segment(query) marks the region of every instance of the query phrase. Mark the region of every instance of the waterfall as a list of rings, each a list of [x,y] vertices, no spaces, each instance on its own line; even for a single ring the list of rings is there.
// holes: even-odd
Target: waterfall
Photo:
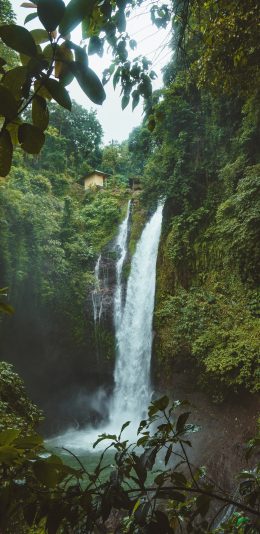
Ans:
[[[100,290],[100,268],[101,256],[100,254],[96,263],[94,272],[95,276],[95,288],[92,292],[93,313],[95,328],[96,326],[97,321],[100,321],[102,314],[102,294]]]
[[[136,421],[145,416],[151,393],[150,386],[150,368],[152,344],[152,326],[155,290],[157,255],[161,230],[163,206],[160,204],[154,214],[145,226],[132,259],[131,269],[127,285],[125,305],[123,310],[121,294],[122,290],[121,278],[122,256],[118,259],[117,270],[118,274],[115,301],[115,316],[117,351],[117,359],[114,374],[115,388],[110,420],[116,427],[127,419]]]
[[[123,305],[122,298],[122,271],[125,259],[126,260],[129,223],[131,200],[129,200],[127,210],[126,216],[120,226],[115,246],[117,252],[119,256],[116,265],[116,285],[114,299],[114,317],[115,330],[116,335],[122,318]]]
[[[163,206],[160,204],[150,220],[146,223],[132,259],[130,274],[128,279],[125,298],[123,298],[122,270],[127,253],[128,230],[131,205],[129,201],[126,217],[120,226],[114,249],[118,250],[118,258],[116,266],[116,286],[114,294],[114,319],[117,357],[114,375],[115,388],[113,398],[110,404],[110,421],[101,430],[109,433],[119,432],[122,424],[129,419],[134,423],[125,433],[133,442],[136,438],[136,424],[146,415],[151,395],[150,380],[150,368],[152,344],[152,326],[155,290],[157,255],[161,230]],[[56,436],[53,440],[49,440],[49,444],[57,446],[65,446],[74,450],[92,450],[92,445],[101,431],[93,428],[89,427],[81,430],[69,430],[60,436]],[[95,270],[97,284],[96,293],[92,294],[94,318],[98,324],[102,311],[102,302],[95,299],[102,290],[103,280],[100,279],[101,260],[99,256]],[[91,404],[95,407],[95,395]]]

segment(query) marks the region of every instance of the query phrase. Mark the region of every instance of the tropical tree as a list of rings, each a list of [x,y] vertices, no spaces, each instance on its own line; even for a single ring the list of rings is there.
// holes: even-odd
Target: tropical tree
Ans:
[[[152,81],[156,75],[147,59],[139,56],[130,61],[127,48],[135,49],[136,43],[126,31],[126,22],[133,8],[142,4],[144,0],[104,0],[101,4],[97,1],[71,0],[66,7],[63,0],[36,0],[34,4],[27,1],[24,6],[34,10],[25,18],[25,23],[37,17],[44,28],[30,31],[9,21],[12,16],[10,9],[5,23],[0,27],[0,37],[6,46],[20,54],[21,65],[7,71],[5,57],[1,59],[2,77],[0,83],[1,106],[0,113],[3,118],[0,141],[0,175],[8,175],[12,160],[13,144],[19,144],[23,150],[34,154],[39,152],[45,141],[44,132],[48,125],[48,101],[52,98],[66,109],[71,110],[71,101],[65,86],[75,78],[88,97],[97,104],[102,104],[105,98],[104,88],[96,74],[88,65],[88,55],[95,54],[102,56],[105,43],[110,45],[113,55],[113,63],[104,71],[103,84],[112,78],[115,87],[120,82],[122,89],[122,108],[127,107],[131,96],[133,109],[143,96],[148,102],[146,108],[149,114],[153,114],[153,105],[151,101]],[[242,94],[247,91],[248,83],[257,89],[259,81],[258,59],[259,55],[259,43],[257,22],[259,18],[259,3],[255,0],[237,4],[234,0],[222,1],[217,3],[212,0],[173,0],[169,3],[152,4],[150,10],[152,21],[158,28],[163,27],[171,20],[174,29],[173,47],[177,55],[190,70],[190,76],[199,84],[208,86],[213,90],[222,86],[224,91],[231,92],[234,87]],[[81,23],[84,47],[71,42],[70,32]],[[32,123],[21,123],[22,113],[32,101]],[[189,47],[190,42],[198,44],[195,56]],[[149,122],[149,128],[154,129],[155,121],[153,115]]]
[[[56,105],[50,105],[50,123],[53,127],[57,128],[61,136],[66,137],[66,153],[69,158],[73,153],[78,165],[87,160],[88,164],[93,167],[97,165],[101,158],[100,146],[103,134],[101,125],[100,124],[96,117],[96,112],[92,111],[88,111],[74,101],[71,113],[63,108]]]
[[[135,86],[134,106],[140,96],[149,97],[151,93],[151,79],[154,74],[149,72],[150,63],[137,57],[132,64],[128,60],[127,41],[133,48],[133,44],[125,34],[126,26],[126,7],[133,7],[135,2],[111,2],[107,0],[100,5],[97,1],[85,2],[73,0],[66,6],[62,0],[39,0],[34,4],[25,2],[25,6],[37,10],[26,17],[25,24],[37,16],[44,28],[30,31],[15,24],[3,24],[0,28],[0,37],[6,46],[20,54],[21,65],[9,70],[5,59],[1,59],[1,72],[0,95],[1,99],[0,114],[3,118],[0,139],[0,173],[3,177],[8,174],[12,163],[13,145],[18,144],[22,149],[31,154],[39,153],[45,141],[45,132],[49,122],[48,101],[52,99],[70,112],[72,105],[68,92],[65,87],[75,78],[90,100],[101,105],[105,98],[105,92],[102,84],[96,74],[88,65],[88,55],[95,53],[102,55],[105,39],[112,48],[114,57],[111,69],[105,74],[104,82],[108,81],[114,71],[114,85],[121,81],[123,95],[122,106],[125,107],[129,101],[131,92]],[[85,46],[79,46],[71,41],[70,33],[80,22],[82,26],[83,39],[88,40],[88,53]],[[22,121],[22,113],[32,104],[31,123]],[[98,37],[105,32],[105,38]]]

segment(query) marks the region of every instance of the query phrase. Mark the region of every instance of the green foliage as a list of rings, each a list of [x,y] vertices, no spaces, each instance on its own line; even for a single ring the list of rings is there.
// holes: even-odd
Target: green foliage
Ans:
[[[2,267],[2,277],[9,286],[15,308],[22,288],[20,283],[28,284],[29,291],[28,296],[31,313],[34,305],[39,304],[38,313],[41,314],[55,302],[53,313],[57,314],[56,319],[59,325],[66,320],[71,321],[69,330],[73,332],[78,325],[79,318],[83,316],[86,288],[85,275],[93,270],[93,263],[98,252],[112,237],[116,230],[121,217],[121,203],[125,201],[123,191],[116,196],[108,190],[85,196],[82,187],[75,187],[72,180],[62,175],[53,177],[35,172],[29,174],[20,167],[14,167],[8,185],[1,189],[1,215],[2,241],[1,247]],[[84,324],[82,324],[82,337],[84,337]],[[25,173],[21,181],[21,172]],[[71,294],[75,296],[71,303]],[[67,194],[64,198],[64,188]],[[15,238],[12,232],[15,228]],[[14,254],[15,249],[20,254]]]
[[[235,263],[238,266],[242,280],[250,282],[256,285],[259,281],[260,250],[259,219],[260,208],[259,193],[259,188],[260,164],[245,168],[244,173],[237,186],[234,194],[229,196],[228,199],[219,206],[216,215],[216,232],[223,244],[223,250],[228,246],[229,253],[227,259],[231,265]],[[232,168],[231,177],[231,183],[236,172]],[[228,169],[225,167],[225,175]]]
[[[8,23],[10,23],[14,21],[15,17],[11,4],[12,3],[8,0],[2,0],[0,8],[0,20],[1,24],[5,22]]]
[[[42,413],[31,401],[27,396],[23,382],[17,373],[14,372],[12,365],[5,362],[0,362],[0,427],[1,431],[7,431],[11,432],[17,430],[23,434],[32,432],[38,425],[42,418]]]
[[[129,170],[130,160],[128,150],[128,148],[125,143],[119,144],[113,141],[107,146],[103,148],[102,155],[102,169],[106,172],[113,175],[123,175],[125,182],[129,176],[130,168]]]
[[[6,302],[7,292],[8,288],[1,288],[0,291],[0,313],[4,313],[10,315],[14,314],[14,310],[12,306]]]
[[[169,371],[175,360],[182,362],[183,366],[199,364],[199,384],[206,388],[215,400],[221,400],[228,390],[239,391],[244,388],[252,392],[258,391],[260,382],[259,371],[259,361],[260,357],[257,339],[258,335],[258,320],[252,316],[243,293],[243,287],[235,282],[228,289],[225,279],[224,271],[221,279],[217,272],[214,277],[204,280],[203,286],[190,287],[188,291],[177,287],[174,295],[163,299],[159,301],[156,313],[155,326],[158,331],[157,350],[158,356],[163,359]]]
[[[0,273],[1,285],[9,287],[10,299],[16,311],[12,323],[2,322],[1,333],[7,336],[7,331],[18,332],[24,321],[22,340],[29,339],[31,327],[40,340],[43,330],[47,333],[38,348],[26,347],[27,357],[31,363],[28,367],[34,369],[38,358],[44,375],[48,375],[48,364],[44,355],[45,347],[54,336],[50,353],[61,350],[66,357],[73,351],[89,351],[89,357],[95,360],[94,350],[91,345],[94,334],[91,315],[86,313],[86,295],[91,292],[95,262],[100,251],[114,236],[128,200],[128,194],[120,180],[120,185],[111,183],[107,189],[85,192],[81,180],[85,170],[100,164],[102,130],[94,112],[85,110],[75,103],[72,113],[60,108],[55,104],[50,104],[50,125],[45,132],[46,143],[39,157],[23,153],[19,148],[15,150],[12,170],[8,179],[0,189],[0,217],[1,239],[0,250],[1,264]],[[111,354],[111,335],[104,330],[104,355]],[[7,303],[1,298],[1,305],[8,309]],[[29,142],[35,144],[35,138],[29,135]],[[9,354],[8,342],[4,352]]]
[[[230,526],[238,527],[249,526],[252,533],[257,532],[259,496],[259,470],[248,468],[240,473],[239,491],[235,499],[226,493],[206,475],[205,468],[196,468],[190,463],[187,451],[191,446],[190,437],[197,428],[188,422],[190,412],[181,412],[189,403],[176,401],[171,405],[167,396],[154,401],[150,406],[147,419],[140,422],[136,443],[131,443],[125,436],[125,431],[130,422],[126,422],[118,435],[101,434],[93,446],[106,441],[108,445],[102,453],[93,472],[89,472],[87,467],[72,453],[79,465],[78,470],[65,465],[59,457],[46,451],[39,436],[29,433],[24,437],[16,430],[0,432],[0,455],[2,460],[0,501],[1,511],[1,528],[8,532],[14,530],[21,532],[41,531],[49,533],[74,532],[78,531],[89,533],[106,528],[107,523],[115,511],[119,511],[116,528],[119,532],[146,534],[179,532],[178,525],[187,532],[220,532],[213,524],[211,508],[214,502],[218,514],[227,506],[232,504],[237,511],[221,524],[221,532],[230,532]],[[106,454],[109,449],[114,451],[113,466],[107,463]],[[256,448],[259,437],[249,443],[248,456]],[[156,465],[160,457],[162,466],[159,470]]]
[[[94,111],[88,111],[73,101],[73,110],[70,112],[53,104],[49,105],[50,121],[50,127],[46,133],[46,142],[42,152],[38,161],[38,167],[51,171],[53,167],[59,171],[66,171],[70,173],[76,174],[79,179],[84,172],[84,166],[88,165],[88,169],[85,170],[86,174],[90,168],[99,167],[101,159],[101,151],[100,146],[103,134],[101,126],[97,119]]]
[[[150,206],[158,197],[165,198],[164,221],[161,247],[159,251],[155,316],[155,362],[160,380],[165,382],[165,375],[172,381],[175,365],[192,369],[200,383],[217,399],[222,399],[228,391],[248,390],[254,392],[259,390],[260,379],[257,370],[259,354],[256,341],[259,311],[257,300],[260,258],[259,241],[259,92],[255,85],[259,74],[256,70],[255,53],[259,45],[256,41],[256,21],[252,19],[257,10],[256,1],[236,8],[234,2],[219,2],[218,7],[212,2],[175,2],[175,39],[173,43],[175,57],[165,70],[165,87],[160,95],[154,95],[152,106],[152,121],[145,122],[141,130],[144,142],[147,128],[152,131],[143,160],[143,174],[141,179],[144,201]],[[138,148],[133,137],[134,152],[131,160],[134,166]],[[249,51],[247,37],[249,33],[252,46]],[[147,146],[140,140],[141,150]],[[243,25],[245,32],[242,37],[240,30]],[[238,41],[240,49],[237,59]]]
[[[127,106],[132,95],[132,105],[134,109],[142,96],[146,101],[146,110],[150,115],[147,127],[149,131],[153,131],[159,118],[155,108],[152,96],[152,81],[156,76],[148,59],[139,56],[130,61],[127,48],[134,49],[137,44],[126,31],[126,20],[137,3],[132,0],[112,3],[108,0],[99,5],[94,0],[87,3],[82,0],[71,0],[66,7],[62,0],[38,0],[37,5],[37,13],[26,16],[26,22],[37,16],[45,29],[50,43],[42,50],[42,40],[39,36],[41,29],[31,32],[13,23],[11,10],[3,10],[2,16],[7,24],[1,25],[0,34],[4,43],[11,49],[19,52],[26,71],[26,79],[10,91],[18,102],[15,117],[4,121],[2,128],[4,132],[8,124],[19,117],[37,95],[47,100],[53,98],[68,110],[71,106],[69,96],[64,86],[76,78],[81,88],[92,101],[101,105],[105,98],[104,88],[96,73],[89,68],[85,45],[81,47],[70,41],[70,32],[81,23],[83,39],[87,41],[88,53],[102,56],[105,41],[112,47],[113,62],[103,73],[103,85],[112,78],[114,87],[120,82],[122,89],[122,109]],[[176,79],[176,71],[189,67],[188,80],[193,85],[209,87],[211,92],[219,92],[219,88],[230,94],[235,90],[241,96],[250,95],[257,89],[259,80],[258,64],[259,44],[257,23],[259,12],[258,3],[254,0],[237,7],[233,0],[219,2],[217,8],[213,0],[192,2],[173,0],[171,7],[164,4],[152,5],[150,11],[152,23],[159,28],[165,28],[170,21],[174,29],[174,46],[176,50],[174,63],[166,73],[166,79]],[[4,59],[1,65],[2,78],[1,85],[5,85]],[[10,167],[10,161],[8,166],[1,165],[6,175]],[[10,154],[3,152],[0,157],[10,159]],[[136,5],[141,5],[143,0],[139,0]],[[33,4],[24,6],[34,8]],[[186,135],[182,142],[187,142]],[[19,94],[20,100],[15,97]]]
[[[135,6],[135,2],[131,0],[122,3],[106,1],[99,5],[96,1],[87,2],[80,0],[71,0],[67,6],[60,0],[39,0],[35,4],[25,3],[24,7],[37,9],[37,12],[26,17],[26,23],[37,16],[44,29],[40,28],[30,31],[14,23],[11,9],[7,3],[1,13],[0,26],[0,38],[9,52],[19,52],[22,68],[23,76],[15,76],[16,70],[6,67],[5,53],[0,59],[0,77],[1,101],[0,114],[3,118],[0,134],[6,141],[1,144],[0,159],[1,172],[4,177],[9,173],[12,162],[12,154],[6,140],[8,129],[17,125],[19,133],[17,140],[8,139],[10,145],[19,144],[24,151],[30,153],[38,153],[44,142],[43,132],[48,125],[48,103],[52,99],[67,110],[71,110],[72,105],[69,94],[65,87],[75,78],[83,91],[93,103],[101,105],[106,97],[103,85],[113,76],[114,88],[120,81],[122,89],[122,108],[126,107],[132,94],[133,108],[139,103],[140,96],[149,99],[152,91],[151,79],[156,75],[150,68],[150,61],[139,56],[132,61],[128,59],[128,45],[133,50],[134,42],[126,32],[126,17]],[[102,83],[95,72],[89,67],[86,46],[79,46],[71,41],[70,32],[80,24],[82,25],[83,39],[88,42],[88,53],[102,55],[105,41],[112,47],[113,61],[110,67],[105,70]],[[29,143],[24,141],[23,113],[36,98],[38,105],[33,105],[32,125],[26,124],[26,128],[38,127],[29,136],[34,138],[34,147]],[[162,14],[152,20],[158,25],[158,20],[168,20],[167,16]],[[8,75],[15,79],[13,86],[8,85]],[[42,124],[42,110],[45,111]],[[42,100],[39,107],[39,96]]]
[[[2,0],[0,7],[0,25],[5,24],[10,24],[15,22],[15,17],[10,0]],[[17,58],[15,52],[8,48],[4,43],[0,42],[0,56],[3,60],[0,65],[0,73],[5,63],[9,66],[13,66],[14,67],[17,62]]]
[[[140,237],[146,221],[147,219],[147,210],[143,206],[139,198],[133,198],[132,205],[131,222],[129,238],[129,250],[130,254],[129,263],[129,270],[130,268],[130,262],[133,255],[135,251],[136,245]]]
[[[257,22],[259,15],[259,3],[255,0],[250,0],[246,3],[242,2],[238,4],[232,0],[220,0],[217,5],[213,0],[200,1],[173,0],[173,24],[175,33],[174,46],[176,50],[176,62],[189,68],[191,78],[196,80],[197,85],[205,87],[217,94],[223,91],[228,94],[235,92],[241,94],[247,94],[259,86],[258,58],[259,52],[258,27]]]

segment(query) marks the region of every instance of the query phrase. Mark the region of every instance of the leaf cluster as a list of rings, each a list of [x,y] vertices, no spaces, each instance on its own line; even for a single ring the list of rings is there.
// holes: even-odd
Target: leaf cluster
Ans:
[[[150,62],[138,55],[132,62],[128,58],[128,42],[131,49],[135,49],[136,43],[126,32],[126,20],[135,4],[133,1],[113,2],[106,0],[100,4],[95,0],[88,2],[81,0],[71,0],[66,7],[63,0],[37,0],[35,4],[28,2],[23,6],[35,10],[25,18],[25,24],[38,17],[44,29],[40,28],[30,31],[23,27],[9,22],[0,26],[0,37],[5,46],[20,55],[20,63],[10,70],[4,57],[0,58],[0,115],[2,119],[2,126],[0,132],[0,175],[4,177],[8,174],[12,164],[13,146],[17,145],[30,154],[38,154],[43,146],[49,121],[48,103],[52,99],[67,110],[71,110],[71,100],[66,87],[75,78],[83,91],[94,104],[102,104],[106,96],[103,86],[113,75],[114,88],[120,81],[122,89],[122,109],[128,105],[132,93],[133,108],[138,104],[140,97],[147,99],[151,96],[152,88],[151,80],[157,75],[150,69]],[[97,75],[89,66],[89,56],[96,54],[102,57],[105,41],[112,47],[113,61],[110,67],[105,70],[102,84]],[[84,43],[81,47],[71,41],[70,32],[81,23],[83,39],[88,42],[88,49]],[[32,104],[31,120],[24,122],[23,112],[28,108]],[[169,14],[163,10],[154,21],[158,26],[158,20],[168,20]]]
[[[37,435],[33,434],[23,438],[16,429],[0,432],[0,455],[2,463],[0,500],[2,513],[1,518],[1,528],[8,529],[19,517],[28,528],[42,527],[47,533],[78,530],[88,533],[104,528],[114,510],[121,510],[122,516],[117,527],[117,532],[140,533],[173,533],[185,528],[187,532],[218,532],[212,527],[213,522],[207,519],[211,504],[214,500],[220,505],[219,512],[226,506],[233,503],[240,513],[231,518],[240,526],[242,516],[247,524],[253,525],[245,514],[250,511],[257,519],[259,496],[259,472],[250,470],[243,471],[240,476],[241,481],[239,498],[235,501],[206,477],[205,469],[195,469],[190,463],[186,449],[192,446],[188,435],[196,430],[195,426],[188,423],[189,412],[179,413],[185,403],[175,402],[169,406],[169,399],[165,396],[151,403],[149,409],[148,418],[140,422],[136,443],[130,443],[123,435],[130,422],[126,422],[118,435],[101,434],[94,447],[105,440],[109,443],[101,455],[93,472],[89,472],[86,466],[72,453],[80,466],[77,470],[64,464],[58,456],[45,451],[41,438]],[[115,454],[112,469],[106,460],[107,450],[113,450]],[[164,468],[156,470],[156,463],[159,457],[163,460]],[[148,474],[152,475],[153,481],[148,483]]]

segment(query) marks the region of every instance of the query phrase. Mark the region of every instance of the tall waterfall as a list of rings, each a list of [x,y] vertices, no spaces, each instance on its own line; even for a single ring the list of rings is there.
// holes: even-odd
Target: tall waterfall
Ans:
[[[118,258],[116,268],[116,287],[114,295],[114,321],[116,333],[117,353],[117,359],[114,373],[115,389],[110,408],[110,421],[102,430],[106,432],[113,433],[120,429],[121,425],[127,420],[137,423],[145,416],[150,399],[150,367],[152,343],[152,326],[154,303],[157,256],[161,229],[163,205],[159,205],[156,211],[144,228],[131,263],[131,269],[127,284],[125,300],[123,299],[122,282],[122,271],[127,252],[127,243],[130,212],[130,204],[129,202],[126,217],[120,226],[117,239],[115,244],[118,251]],[[71,430],[49,442],[58,446],[62,445],[74,449],[92,449],[92,445],[101,431],[90,427],[84,430]],[[93,306],[97,325],[102,312],[99,301],[95,304],[96,294],[94,294]],[[97,294],[100,287],[100,259],[98,259],[95,271],[97,282]],[[131,429],[126,431],[131,433],[131,439],[135,439],[137,434],[133,435]]]
[[[127,285],[124,309],[121,297],[121,274],[118,274],[115,302],[115,316],[117,351],[117,358],[114,375],[115,387],[112,409],[110,416],[111,422],[116,426],[127,419],[138,420],[144,416],[150,399],[150,367],[152,343],[152,325],[154,304],[157,255],[161,230],[163,206],[160,204],[152,217],[147,223],[137,244],[135,253],[132,259],[131,269]],[[117,272],[122,273],[122,257],[118,259]]]

